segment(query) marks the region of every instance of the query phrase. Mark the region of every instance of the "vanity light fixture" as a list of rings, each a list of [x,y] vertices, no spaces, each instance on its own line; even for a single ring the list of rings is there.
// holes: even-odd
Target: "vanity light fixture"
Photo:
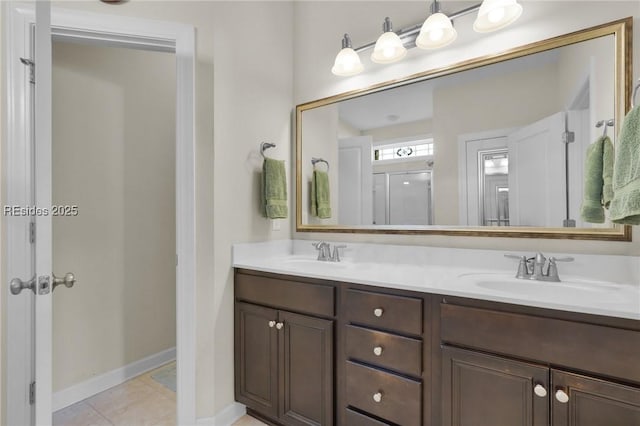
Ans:
[[[389,17],[386,17],[383,26],[383,33],[376,42],[373,53],[371,55],[371,60],[376,63],[383,64],[387,64],[399,61],[405,57],[408,52],[399,36],[393,31],[391,21]]]
[[[517,3],[517,0],[484,0],[481,5],[476,19],[473,25],[473,29],[477,32],[482,33],[494,31],[504,28],[514,22],[521,16],[523,9],[521,5]]]
[[[350,37],[345,32],[342,42],[342,49],[337,55],[332,69],[332,73],[339,76],[350,76],[358,74],[363,70],[363,66],[357,53],[353,50]]]
[[[479,3],[453,13],[446,14],[440,11],[440,0],[433,0],[431,6],[431,14],[423,23],[394,32],[392,28],[391,20],[386,16],[383,26],[383,34],[374,42],[352,49],[350,37],[346,33],[342,42],[343,47],[336,58],[332,71],[337,76],[352,76],[364,70],[357,53],[373,48],[371,59],[374,63],[387,64],[399,61],[406,56],[407,49],[416,46],[422,49],[437,49],[451,44],[457,37],[457,32],[453,26],[453,20],[465,15],[478,11],[473,27],[476,32],[483,33],[499,30],[513,23],[521,16],[523,9],[517,0],[484,0]]]
[[[453,26],[451,19],[440,11],[439,1],[435,0],[431,6],[431,10],[432,14],[426,19],[415,42],[417,47],[423,49],[434,49],[443,47],[452,43],[457,37],[457,32]]]

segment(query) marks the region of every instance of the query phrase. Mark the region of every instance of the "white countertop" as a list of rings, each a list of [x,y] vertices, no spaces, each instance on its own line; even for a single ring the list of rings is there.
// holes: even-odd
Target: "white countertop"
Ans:
[[[561,257],[569,255],[576,259],[570,263],[557,263],[561,282],[545,282],[514,279],[518,261],[505,258],[503,252],[491,250],[474,250],[378,244],[348,244],[340,263],[316,261],[317,253],[308,240],[283,240],[260,243],[234,244],[233,249],[233,267],[253,270],[421,292],[464,297],[559,310],[640,320],[640,258],[630,256],[587,255],[560,253],[545,253],[546,257],[553,256]],[[515,254],[530,256],[534,253],[511,252]]]

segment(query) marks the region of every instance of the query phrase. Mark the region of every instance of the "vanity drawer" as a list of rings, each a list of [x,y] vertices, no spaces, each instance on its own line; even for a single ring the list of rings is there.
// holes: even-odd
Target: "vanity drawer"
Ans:
[[[449,304],[441,304],[441,337],[443,342],[528,359],[590,372],[640,383],[640,332],[631,330],[524,314],[520,314]]]
[[[376,331],[348,324],[346,328],[346,344],[348,357],[415,376],[422,376],[422,341],[384,332]]]
[[[345,416],[345,424],[349,426],[391,426],[390,424],[375,419],[368,416],[347,408]]]
[[[346,317],[349,322],[361,324],[412,335],[421,335],[423,330],[422,299],[349,289],[346,293]]]
[[[335,287],[328,285],[321,285],[286,279],[279,279],[235,272],[235,299],[292,311],[331,317],[335,316]]]
[[[421,426],[421,395],[422,391],[420,382],[352,362],[347,360],[346,371],[346,401],[348,405],[364,411],[391,422],[405,426]],[[374,398],[379,393],[381,397],[378,403]]]

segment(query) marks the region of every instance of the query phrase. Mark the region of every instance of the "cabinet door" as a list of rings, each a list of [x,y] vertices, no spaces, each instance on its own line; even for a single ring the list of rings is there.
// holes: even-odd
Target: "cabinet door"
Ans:
[[[333,321],[314,318],[281,311],[279,315],[279,323],[285,325],[279,330],[280,360],[280,396],[281,400],[279,418],[284,424],[298,426],[302,425],[333,426]]]
[[[443,426],[495,426],[499,425],[518,426],[547,426],[549,422],[549,405],[547,396],[549,372],[548,368],[495,356],[443,346],[442,374],[443,386]]]
[[[559,371],[552,370],[552,380],[554,393],[552,401],[553,426],[625,426],[640,425],[640,389],[621,385],[605,381]],[[564,394],[556,395],[558,391],[564,392]]]
[[[243,303],[236,303],[235,312],[235,354],[236,381],[235,386],[236,400],[266,415],[277,416],[278,386],[277,364],[278,350],[278,334],[275,326],[278,314],[276,310]]]

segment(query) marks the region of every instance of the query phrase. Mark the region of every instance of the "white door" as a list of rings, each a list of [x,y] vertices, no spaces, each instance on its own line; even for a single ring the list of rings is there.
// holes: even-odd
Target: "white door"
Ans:
[[[371,136],[360,136],[339,140],[338,173],[338,217],[340,225],[373,225],[373,193],[372,140]]]
[[[50,15],[50,5],[48,1],[36,1],[35,60],[36,65],[35,72],[35,138],[34,185],[35,195],[34,199],[36,208],[47,209],[49,214],[35,215],[35,269],[37,280],[37,287],[35,305],[35,425],[51,425],[52,421],[52,292],[54,287],[52,269],[52,218],[50,210],[52,205],[52,113],[51,109],[52,99],[52,49]]]
[[[509,157],[509,214],[511,226],[529,226],[562,227],[566,212],[565,175],[563,134],[565,127],[565,112],[559,112],[520,129],[510,134],[508,139]]]

